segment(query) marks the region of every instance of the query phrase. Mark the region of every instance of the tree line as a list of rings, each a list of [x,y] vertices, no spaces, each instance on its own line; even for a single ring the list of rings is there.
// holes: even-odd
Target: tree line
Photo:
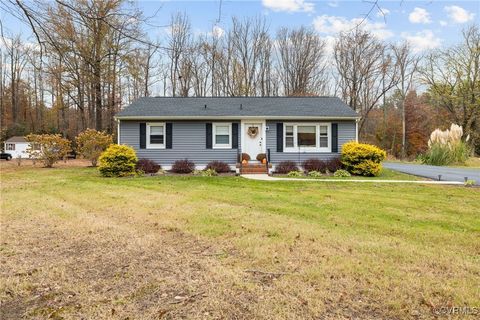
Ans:
[[[138,8],[125,0],[56,0],[52,2],[9,0],[1,7],[30,25],[33,35],[31,41],[25,41],[21,35],[2,33],[0,72],[0,104],[2,137],[45,132],[59,133],[70,139],[89,127],[115,134],[114,114],[141,96],[310,96],[337,95],[362,116],[359,125],[361,139],[381,146],[396,156],[412,156],[424,149],[429,133],[437,127],[448,127],[452,121],[462,126],[472,145],[480,152],[480,32],[477,24],[463,30],[461,42],[455,46],[420,55],[407,43],[388,43],[380,40],[360,26],[339,34],[332,47],[312,29],[307,27],[270,29],[266,20],[260,17],[232,18],[227,31],[215,26],[210,33],[194,34],[188,16],[184,13],[173,13],[167,26],[153,25]],[[147,29],[166,30],[159,39],[148,39]]]

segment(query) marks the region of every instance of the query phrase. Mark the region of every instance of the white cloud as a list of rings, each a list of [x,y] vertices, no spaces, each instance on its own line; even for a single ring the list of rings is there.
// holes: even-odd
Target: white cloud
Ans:
[[[329,57],[332,57],[334,53],[334,50],[337,39],[335,36],[326,36],[321,39],[324,40],[325,44],[326,55]]]
[[[338,4],[338,0],[334,0],[336,1],[331,1],[327,3],[328,5],[329,6],[334,8],[338,7],[339,3]]]
[[[208,37],[221,38],[224,36],[225,32],[225,30],[219,26],[218,25],[214,25],[210,31],[207,31],[197,28],[193,31],[194,36],[203,37]]]
[[[382,22],[370,22],[361,18],[354,18],[349,20],[343,17],[337,16],[333,16],[323,15],[315,18],[313,22],[315,28],[319,33],[326,34],[334,34],[351,30],[360,25],[363,29],[368,31],[378,38],[383,40],[391,37],[394,35],[392,31],[386,28],[386,24]]]
[[[262,0],[263,6],[274,11],[297,12],[314,12],[314,4],[311,2],[307,2],[304,0]]]
[[[422,8],[416,7],[415,7],[413,11],[409,14],[409,21],[412,23],[416,23],[427,24],[431,22],[430,15],[430,13],[426,10]]]
[[[223,29],[220,27],[216,25],[214,27],[213,25],[212,31],[212,35],[217,38],[221,38],[225,33],[224,29]]]
[[[439,23],[441,26],[447,26],[448,24],[446,21],[442,20],[440,20]]]
[[[468,11],[463,8],[458,6],[453,5],[451,6],[445,6],[443,11],[447,12],[448,17],[454,22],[457,23],[465,23],[470,21],[474,19],[475,14]]]
[[[406,41],[410,43],[415,53],[416,52],[420,52],[426,50],[434,49],[440,47],[442,42],[442,38],[436,37],[432,31],[427,29],[416,33],[412,35],[412,34],[405,32],[404,31],[401,35],[402,38],[406,39]]]
[[[390,14],[390,10],[385,8],[381,8],[381,10],[378,10],[376,14],[377,17],[379,17],[383,18]]]

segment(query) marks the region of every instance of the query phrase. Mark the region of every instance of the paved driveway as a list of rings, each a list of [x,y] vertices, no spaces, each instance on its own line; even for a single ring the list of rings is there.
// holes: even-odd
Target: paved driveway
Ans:
[[[438,176],[441,175],[441,180],[450,181],[457,181],[464,182],[464,176],[471,180],[475,180],[477,185],[480,185],[480,169],[476,168],[455,168],[439,166],[412,164],[389,162],[383,162],[383,167],[406,173],[419,176],[433,179],[438,181]]]

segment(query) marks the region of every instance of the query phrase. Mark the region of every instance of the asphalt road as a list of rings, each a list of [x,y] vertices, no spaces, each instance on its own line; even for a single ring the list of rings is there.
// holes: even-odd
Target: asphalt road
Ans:
[[[457,181],[464,182],[465,177],[468,177],[469,180],[476,180],[476,185],[480,185],[480,168],[457,168],[438,166],[427,165],[413,164],[399,163],[393,162],[383,162],[383,167],[401,172],[432,179],[437,180],[441,174],[441,180],[448,181]]]

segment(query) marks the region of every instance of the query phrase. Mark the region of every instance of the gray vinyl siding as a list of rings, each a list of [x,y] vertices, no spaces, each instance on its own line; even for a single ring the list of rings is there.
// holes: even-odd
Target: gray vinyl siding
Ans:
[[[160,121],[172,123],[172,149],[139,149],[140,139],[140,122],[149,122],[147,121],[128,121],[122,120],[120,123],[120,144],[129,145],[135,149],[138,158],[146,158],[156,162],[164,166],[171,166],[176,160],[187,159],[192,161],[198,166],[202,166],[213,160],[223,161],[231,165],[235,165],[237,161],[237,149],[206,149],[206,121],[165,121]],[[240,130],[239,124],[239,140],[238,138],[239,149],[241,147]],[[239,123],[239,121],[227,121],[222,120],[221,122]],[[207,121],[208,122],[216,122],[214,121]]]
[[[206,165],[209,161],[217,160],[225,162],[231,165],[235,165],[237,161],[237,149],[206,149],[206,127],[205,123],[214,121],[161,121],[172,123],[172,149],[139,149],[140,137],[140,122],[149,122],[147,121],[132,121],[122,120],[120,123],[120,139],[119,143],[128,145],[134,148],[137,154],[138,158],[146,158],[154,161],[164,166],[168,166],[172,165],[174,161],[182,159],[189,159],[199,166]],[[314,158],[327,159],[338,156],[339,153],[307,153],[277,152],[276,139],[276,126],[277,122],[288,123],[288,121],[282,121],[267,121],[267,125],[269,129],[266,133],[266,148],[270,150],[271,159],[272,164],[277,164],[282,161],[289,160],[294,161],[299,163],[309,158]],[[355,121],[331,121],[338,124],[338,145],[340,153],[342,144],[356,139],[356,130]],[[239,121],[222,121],[221,122],[226,122],[239,123],[239,135],[238,140],[239,148],[241,151],[241,127]]]
[[[266,134],[267,149],[270,149],[270,162],[273,164],[277,164],[282,161],[294,161],[298,163],[310,158],[318,158],[324,160],[339,156],[342,147],[345,143],[356,139],[356,126],[355,121],[330,121],[333,123],[338,123],[338,147],[339,153],[295,152],[277,152],[277,122],[288,123],[288,121],[267,121],[267,125],[269,129]]]

